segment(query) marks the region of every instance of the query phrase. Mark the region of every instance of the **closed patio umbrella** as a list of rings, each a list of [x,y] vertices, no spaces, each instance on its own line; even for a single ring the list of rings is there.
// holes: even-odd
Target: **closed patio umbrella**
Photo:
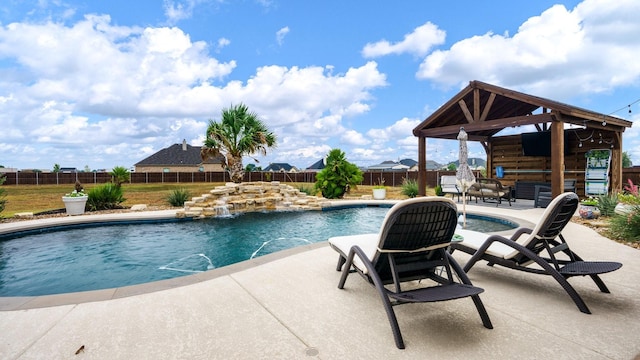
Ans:
[[[459,165],[456,174],[456,182],[462,191],[463,199],[463,227],[466,227],[466,192],[470,186],[476,182],[476,179],[468,164],[468,155],[467,142],[468,136],[463,127],[461,127],[457,138],[459,141]]]

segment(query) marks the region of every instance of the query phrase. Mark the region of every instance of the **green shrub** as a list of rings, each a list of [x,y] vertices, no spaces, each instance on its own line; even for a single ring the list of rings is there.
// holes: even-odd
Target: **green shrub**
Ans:
[[[187,201],[191,196],[188,190],[184,189],[180,188],[182,189],[175,189],[167,196],[166,201],[172,206],[179,207],[184,206],[185,201]]]
[[[116,184],[110,183],[106,183],[93,188],[88,193],[87,207],[89,211],[116,209],[122,208],[120,204],[125,201],[122,188]]]
[[[618,202],[618,195],[614,193],[610,195],[602,195],[598,196],[598,204],[597,206],[601,212],[601,216],[613,216],[615,213],[615,208]]]
[[[314,187],[309,185],[304,184],[299,186],[298,185],[298,190],[301,192],[306,194],[312,196],[316,194]]]
[[[443,196],[444,194],[442,190],[442,189],[441,185],[437,185],[434,189],[435,195],[439,196]]]
[[[402,184],[401,193],[411,198],[413,198],[417,196],[419,192],[418,183],[416,180],[408,179],[404,179],[403,183]]]
[[[609,225],[608,236],[614,239],[637,242],[640,241],[640,205],[634,205],[630,213],[623,215],[616,215],[610,218]]]
[[[342,198],[344,194],[349,192],[350,188],[356,186],[362,182],[363,176],[359,168],[354,164],[347,161],[344,152],[338,149],[333,149],[328,154],[326,162],[326,167],[317,174],[315,186],[316,192],[320,191],[323,197],[330,199],[338,198]]]
[[[6,195],[6,191],[4,188],[0,187],[0,213],[4,211],[6,203],[6,198],[5,200]],[[1,177],[0,178],[0,185],[1,187],[4,183],[6,179],[7,178],[3,176]]]

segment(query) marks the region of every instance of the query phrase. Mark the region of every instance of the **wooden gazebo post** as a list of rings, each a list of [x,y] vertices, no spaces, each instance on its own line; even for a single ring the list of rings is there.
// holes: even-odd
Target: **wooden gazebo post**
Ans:
[[[556,113],[554,119],[551,123],[551,184],[552,196],[554,198],[564,192],[564,169],[565,165],[564,160],[564,124],[561,119],[560,114]]]
[[[426,185],[427,187],[426,180],[426,137],[420,135],[418,139],[418,182],[419,196],[426,196]]]

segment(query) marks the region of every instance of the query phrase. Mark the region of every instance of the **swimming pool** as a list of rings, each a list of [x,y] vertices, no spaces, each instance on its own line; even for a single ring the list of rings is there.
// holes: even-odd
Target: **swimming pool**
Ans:
[[[389,207],[359,207],[328,211],[247,213],[239,216],[201,220],[168,221],[121,224],[105,226],[80,225],[51,229],[43,229],[0,237],[0,296],[35,296],[119,287],[178,277],[221,267],[296,246],[324,241],[331,236],[377,232]],[[504,220],[468,214],[467,228],[482,231],[499,231],[513,228],[517,225]]]

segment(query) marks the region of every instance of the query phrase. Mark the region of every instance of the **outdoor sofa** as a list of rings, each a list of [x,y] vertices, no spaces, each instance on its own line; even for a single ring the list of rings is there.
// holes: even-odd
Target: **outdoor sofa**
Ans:
[[[468,198],[475,197],[476,203],[479,197],[484,202],[491,199],[497,201],[497,204],[501,204],[502,200],[507,200],[511,207],[512,195],[511,187],[502,185],[500,181],[496,179],[480,178],[472,185],[467,192]]]

